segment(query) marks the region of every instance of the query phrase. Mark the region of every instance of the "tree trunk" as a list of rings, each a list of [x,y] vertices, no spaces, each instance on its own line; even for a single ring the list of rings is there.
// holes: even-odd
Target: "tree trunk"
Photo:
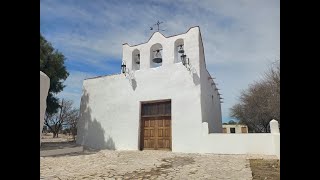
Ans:
[[[53,133],[53,138],[58,138],[58,133],[54,132]]]

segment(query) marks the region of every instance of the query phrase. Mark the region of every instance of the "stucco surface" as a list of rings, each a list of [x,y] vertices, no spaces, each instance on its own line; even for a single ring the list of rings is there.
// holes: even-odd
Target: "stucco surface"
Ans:
[[[50,80],[48,76],[44,73],[40,71],[40,146],[41,144],[41,139],[42,131],[44,123],[44,117],[47,105],[46,106],[46,101],[50,84]]]

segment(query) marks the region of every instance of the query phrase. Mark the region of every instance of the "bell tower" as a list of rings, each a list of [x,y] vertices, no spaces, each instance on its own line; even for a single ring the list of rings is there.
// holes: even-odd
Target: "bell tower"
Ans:
[[[132,71],[136,71],[145,70],[153,68],[163,68],[180,64],[186,67],[188,70],[198,74],[200,77],[200,64],[205,66],[204,59],[203,48],[200,31],[199,27],[192,27],[185,33],[180,34],[166,37],[160,32],[158,32],[162,30],[158,26],[163,22],[159,22],[155,25],[157,30],[152,35],[147,42],[132,46],[127,43],[123,43],[123,53],[122,60],[125,65],[127,70]],[[152,26],[150,29],[154,29]]]

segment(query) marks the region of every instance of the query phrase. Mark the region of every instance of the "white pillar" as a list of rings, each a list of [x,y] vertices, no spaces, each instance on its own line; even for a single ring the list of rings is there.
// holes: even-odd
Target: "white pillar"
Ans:
[[[278,121],[277,121],[273,119],[273,120],[270,121],[270,129],[272,134],[279,133],[279,128]]]
[[[270,127],[271,133],[273,137],[274,152],[276,156],[280,159],[280,137],[279,128],[278,121],[277,121],[273,119],[273,120],[270,121]]]
[[[46,109],[46,101],[49,89],[50,84],[50,80],[48,76],[42,72],[40,70],[40,147],[41,145],[41,141],[42,131],[44,123],[44,117]]]
[[[206,122],[202,122],[202,134],[203,136],[207,136],[209,134],[208,123]]]

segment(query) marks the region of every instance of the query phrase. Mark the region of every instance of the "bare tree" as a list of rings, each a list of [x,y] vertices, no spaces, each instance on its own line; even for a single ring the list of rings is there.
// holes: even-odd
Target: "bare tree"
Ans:
[[[77,134],[77,124],[79,120],[79,113],[80,115],[79,111],[80,113],[79,109],[72,109],[70,113],[70,115],[67,119],[67,123],[69,127],[71,133],[73,137],[74,142],[75,140],[75,138]]]
[[[232,120],[231,120],[226,124],[233,125],[238,123]]]
[[[72,117],[73,106],[72,108],[73,102],[70,100],[68,100],[62,99],[60,104],[59,107],[58,112],[51,115],[50,116],[47,112],[45,118],[45,124],[53,133],[53,138],[58,138],[59,131],[61,131],[63,126],[68,125],[68,119],[71,115]]]
[[[269,69],[264,75],[263,79],[250,85],[249,88],[241,92],[240,98],[240,102],[232,107],[230,116],[238,119],[240,123],[246,124],[251,131],[259,133],[260,132],[270,132],[269,124],[270,120],[275,119],[280,123],[280,61],[276,61]]]

